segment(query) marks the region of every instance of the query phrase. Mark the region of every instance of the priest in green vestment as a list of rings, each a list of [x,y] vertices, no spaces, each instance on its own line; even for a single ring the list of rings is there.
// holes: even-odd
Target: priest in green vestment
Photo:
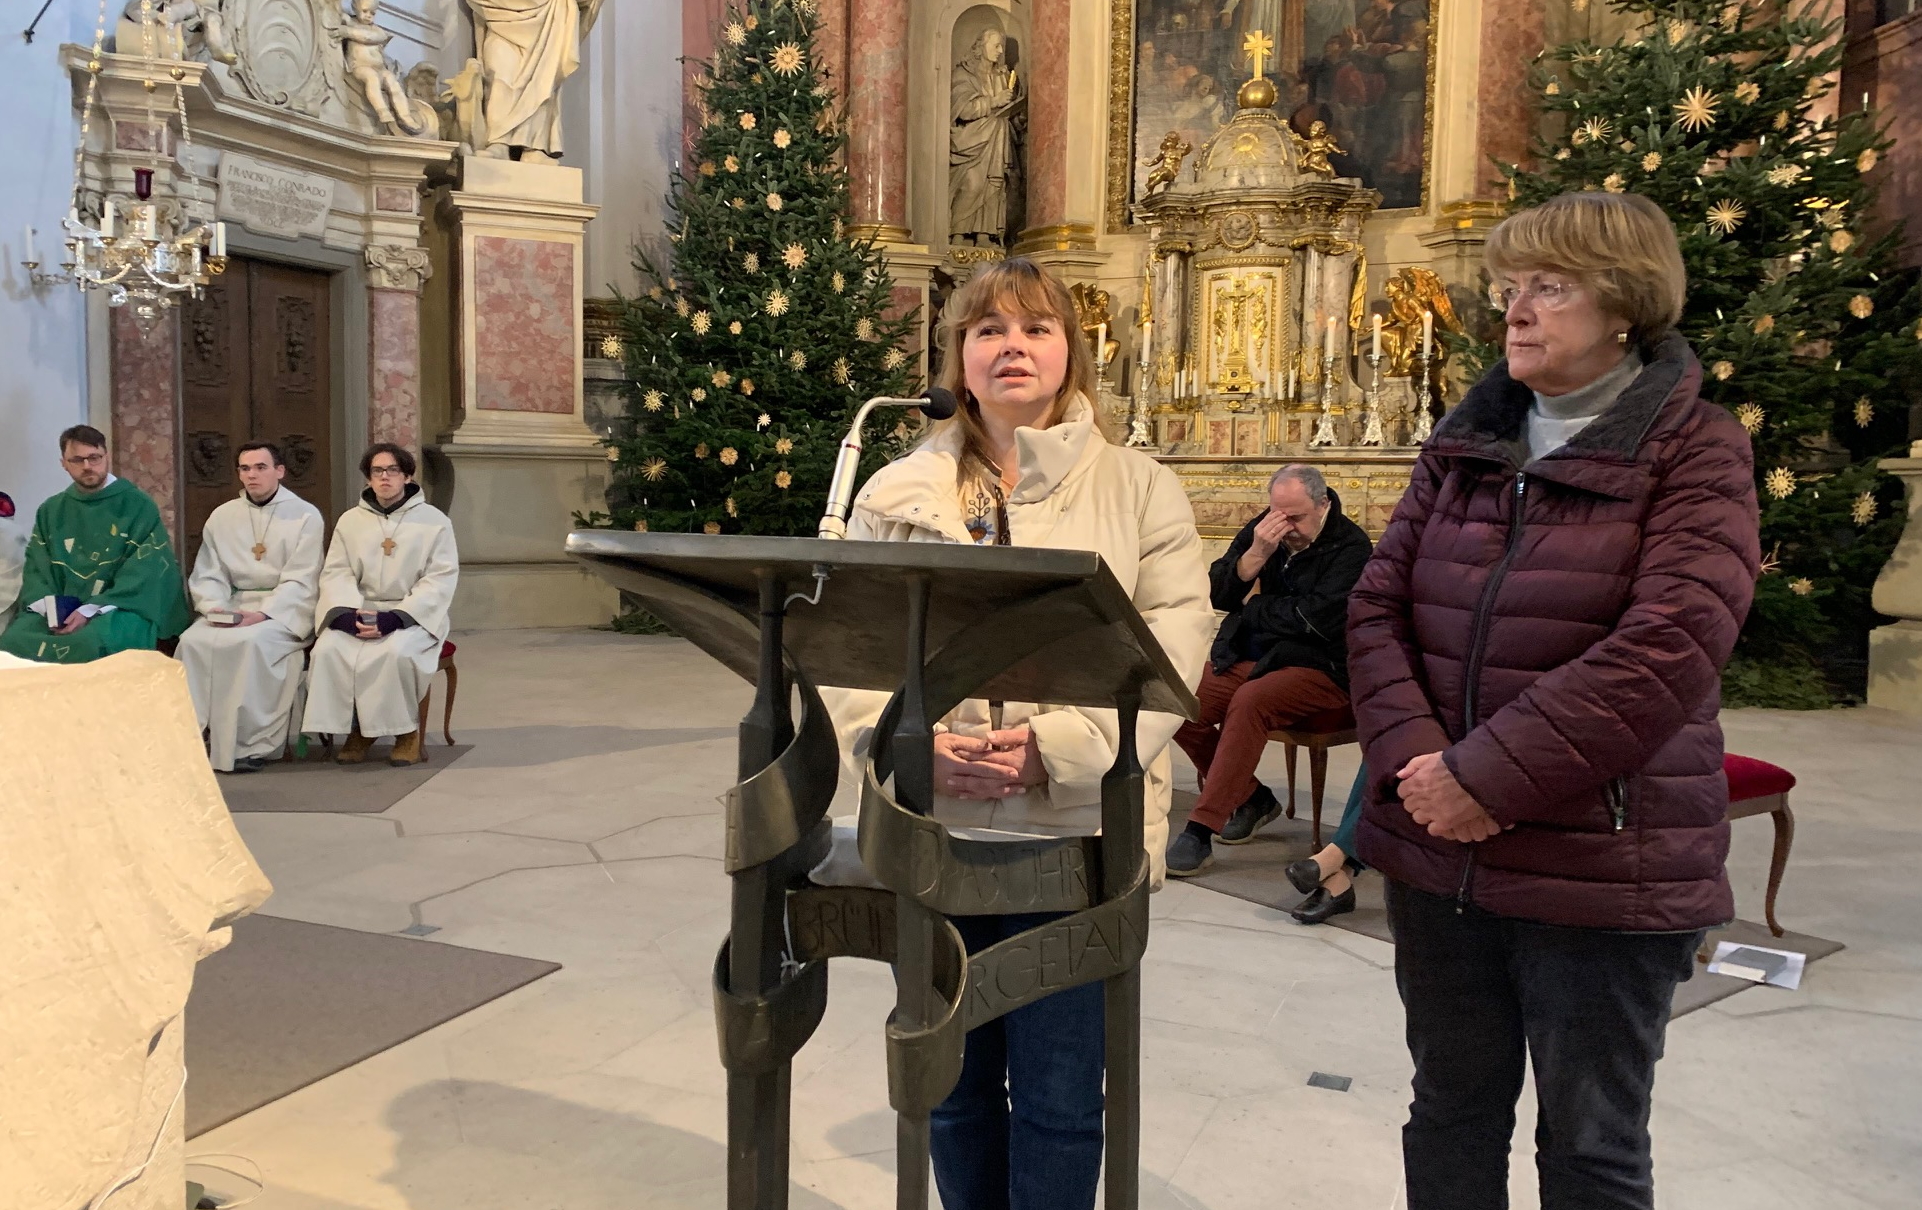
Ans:
[[[176,636],[191,622],[179,567],[155,502],[131,483],[108,472],[105,436],[84,424],[61,435],[62,461],[74,484],[41,505],[26,549],[18,613],[0,637],[0,651],[41,662],[83,663],[123,650],[154,648],[159,640]]]

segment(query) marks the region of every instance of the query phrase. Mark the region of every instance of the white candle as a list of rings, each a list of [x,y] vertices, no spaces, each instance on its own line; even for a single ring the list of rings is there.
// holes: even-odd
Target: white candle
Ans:
[[[1297,371],[1292,365],[1288,372],[1286,383],[1285,398],[1291,401],[1296,399]]]
[[[1095,354],[1097,361],[1104,361],[1107,341],[1108,326],[1106,322],[1098,324],[1098,331]]]
[[[114,234],[116,204],[112,199],[107,199],[104,204],[100,234],[106,238],[112,238]]]
[[[151,240],[157,238],[157,222],[156,207],[150,203],[143,207],[140,227],[143,238]]]
[[[1374,359],[1380,359],[1381,353],[1382,316],[1376,312],[1372,317],[1372,343],[1371,354]]]
[[[1151,363],[1151,352],[1153,329],[1153,320],[1144,320],[1142,324],[1142,333],[1139,359],[1142,366],[1147,368]]]
[[[1324,360],[1332,359],[1334,355],[1336,339],[1336,317],[1330,316],[1327,320],[1323,351]]]
[[[225,257],[226,253],[225,222],[216,222],[213,226],[213,255]]]
[[[1433,338],[1433,310],[1425,310],[1423,316],[1422,347],[1422,357],[1425,362],[1431,357]]]

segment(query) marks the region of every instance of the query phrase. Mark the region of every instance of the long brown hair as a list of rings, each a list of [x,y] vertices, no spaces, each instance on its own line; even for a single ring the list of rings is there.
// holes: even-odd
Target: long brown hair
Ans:
[[[1104,440],[1111,439],[1097,401],[1094,361],[1069,290],[1051,271],[1024,256],[983,265],[947,302],[937,326],[936,342],[943,354],[938,380],[959,402],[955,416],[934,426],[936,435],[958,426],[962,436],[959,476],[962,483],[977,477],[987,482],[997,480],[978,404],[966,385],[963,349],[968,333],[988,316],[997,312],[1016,316],[1051,319],[1060,324],[1068,340],[1068,363],[1063,383],[1045,420],[1048,428],[1061,421],[1076,396],[1085,395],[1095,414],[1095,428]]]

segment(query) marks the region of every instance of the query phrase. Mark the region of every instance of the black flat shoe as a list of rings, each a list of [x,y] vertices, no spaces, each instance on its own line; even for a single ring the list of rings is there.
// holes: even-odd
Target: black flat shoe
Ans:
[[[1319,864],[1312,857],[1289,864],[1285,869],[1285,873],[1290,883],[1299,891],[1306,895],[1313,895],[1321,886],[1322,876]]]
[[[1289,914],[1300,923],[1306,925],[1322,924],[1334,916],[1356,911],[1356,894],[1352,886],[1339,895],[1331,896],[1320,886]]]

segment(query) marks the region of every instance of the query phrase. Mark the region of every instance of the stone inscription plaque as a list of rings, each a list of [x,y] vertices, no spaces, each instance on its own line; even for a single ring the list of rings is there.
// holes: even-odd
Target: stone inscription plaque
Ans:
[[[268,163],[231,151],[222,153],[218,176],[219,190],[217,209],[220,219],[239,222],[256,233],[291,238],[323,235],[331,208],[335,182],[326,176],[304,173]]]

